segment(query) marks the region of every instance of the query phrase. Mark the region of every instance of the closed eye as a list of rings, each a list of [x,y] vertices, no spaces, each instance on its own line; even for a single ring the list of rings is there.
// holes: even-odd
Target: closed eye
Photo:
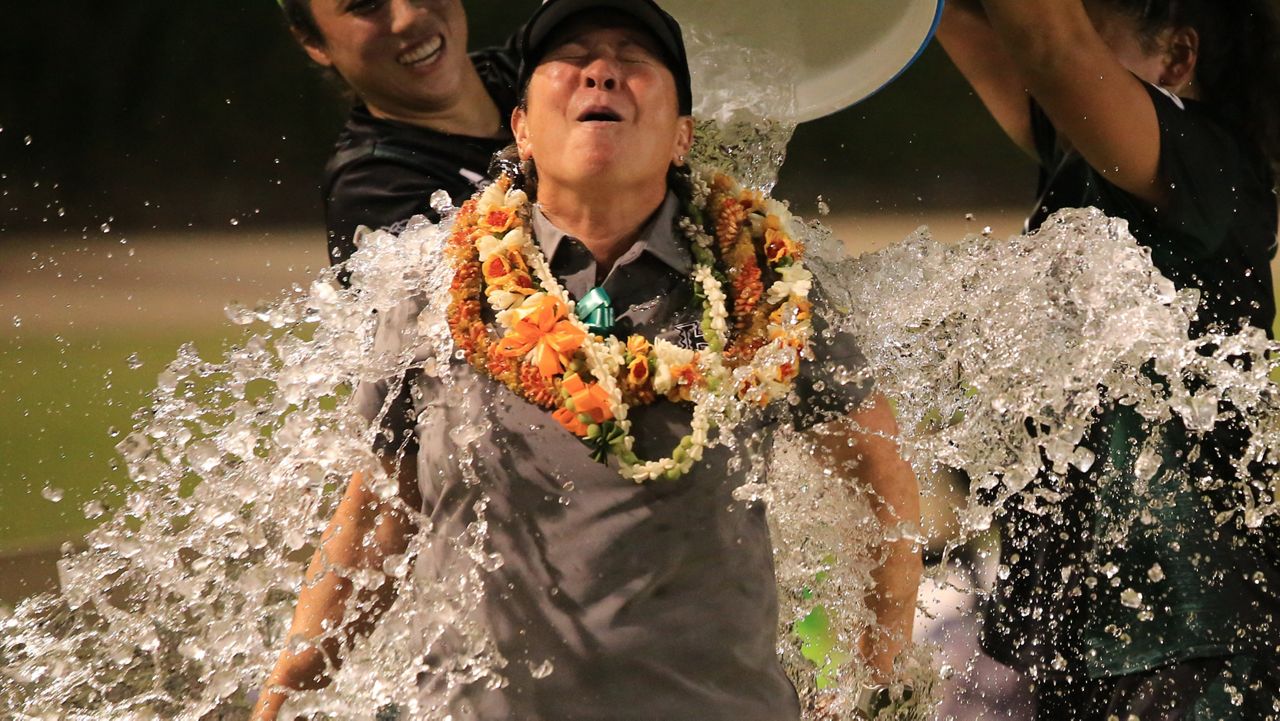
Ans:
[[[370,14],[375,11],[383,4],[384,0],[350,0],[346,6],[346,12],[353,14],[360,15]]]

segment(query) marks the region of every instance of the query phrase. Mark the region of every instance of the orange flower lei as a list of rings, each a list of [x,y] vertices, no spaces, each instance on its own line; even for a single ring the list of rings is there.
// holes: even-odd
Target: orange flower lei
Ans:
[[[702,326],[709,348],[701,353],[635,335],[623,341],[591,335],[573,313],[573,301],[555,279],[527,229],[527,197],[506,177],[461,207],[445,251],[454,270],[447,322],[456,345],[473,366],[494,377],[524,399],[552,412],[556,420],[590,446],[597,461],[617,457],[621,474],[636,481],[680,477],[700,458],[712,423],[703,403],[696,402],[700,393],[731,392],[740,399],[763,405],[786,394],[797,374],[811,334],[808,294],[812,276],[800,265],[803,249],[789,234],[790,215],[786,208],[754,191],[742,189],[725,175],[693,179],[693,200],[680,224],[697,262],[693,280],[703,307]],[[666,460],[643,462],[634,455],[628,410],[662,398],[675,402],[695,402],[693,430]],[[754,362],[766,346],[775,360],[769,364]],[[486,299],[496,323],[486,321]],[[765,290],[766,272],[773,284]]]

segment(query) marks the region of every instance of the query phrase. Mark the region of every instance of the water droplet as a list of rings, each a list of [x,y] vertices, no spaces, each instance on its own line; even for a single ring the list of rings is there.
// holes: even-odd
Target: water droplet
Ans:
[[[24,145],[29,146],[33,144],[33,137],[29,135],[27,135],[24,139]]]
[[[548,677],[554,670],[554,665],[549,659],[541,663],[536,665],[529,661],[530,675],[535,679],[542,679]]]
[[[103,222],[99,227],[102,233],[106,234],[111,232],[111,225],[107,222]]]
[[[105,504],[97,500],[93,500],[85,504],[83,508],[83,512],[86,519],[95,519],[100,517],[106,512],[106,508]]]
[[[126,360],[126,364],[130,369],[135,370],[142,368],[144,364],[144,362],[136,351],[129,355]]]
[[[1120,600],[1122,605],[1128,608],[1135,609],[1141,608],[1143,600],[1143,594],[1131,588],[1128,588],[1121,592]]]
[[[1148,578],[1153,582],[1159,582],[1165,579],[1165,575],[1161,566],[1159,563],[1155,563],[1148,569],[1147,574]]]
[[[238,218],[231,218],[229,222],[231,226],[238,226],[240,222]]]
[[[46,486],[41,492],[42,497],[51,502],[57,503],[63,500],[65,493],[63,489],[51,486]]]
[[[12,321],[13,327],[18,328],[22,326],[22,320],[20,316],[14,315]]]

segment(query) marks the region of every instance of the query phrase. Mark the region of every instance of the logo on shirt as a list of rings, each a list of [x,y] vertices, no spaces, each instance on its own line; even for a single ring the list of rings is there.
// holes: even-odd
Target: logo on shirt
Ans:
[[[700,322],[691,322],[687,323],[677,324],[674,329],[677,335],[675,341],[675,345],[688,350],[703,351],[707,349],[708,345],[703,334],[702,327]]]

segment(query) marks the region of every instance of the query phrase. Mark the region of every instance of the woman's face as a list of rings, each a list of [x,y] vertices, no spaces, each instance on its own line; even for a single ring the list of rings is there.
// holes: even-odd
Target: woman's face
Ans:
[[[540,182],[641,184],[656,179],[664,180],[669,166],[687,152],[692,136],[692,119],[680,116],[676,82],[653,40],[644,30],[616,17],[593,15],[572,23],[550,41],[548,50],[531,77],[524,107],[513,114],[513,127],[522,158],[536,160]]]
[[[468,68],[466,15],[459,0],[311,0],[312,13],[322,38],[322,43],[304,41],[304,46],[313,60],[338,72],[375,115],[397,117],[438,111],[454,104],[463,88],[464,74]]]

